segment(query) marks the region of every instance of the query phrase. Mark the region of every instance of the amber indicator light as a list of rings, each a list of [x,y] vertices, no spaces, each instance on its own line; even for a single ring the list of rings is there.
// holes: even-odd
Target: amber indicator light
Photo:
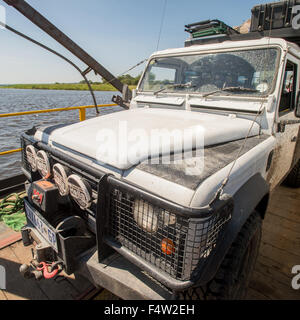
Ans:
[[[161,243],[161,248],[162,252],[163,252],[168,255],[170,255],[174,253],[175,251],[175,247],[173,241],[167,238],[164,238]]]

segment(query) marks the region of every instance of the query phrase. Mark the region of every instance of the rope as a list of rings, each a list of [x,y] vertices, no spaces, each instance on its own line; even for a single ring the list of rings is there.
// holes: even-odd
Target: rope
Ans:
[[[106,82],[103,82],[108,84],[112,82],[112,81],[134,69],[148,60],[148,58],[144,59],[131,67],[123,72],[119,74],[115,77],[109,81],[104,81]]]
[[[94,103],[95,108],[97,115],[99,115],[99,111],[97,105],[96,99],[92,88],[90,84],[83,71],[74,63],[61,54],[41,43],[26,35],[7,25],[0,21],[0,26],[2,26],[6,29],[27,40],[35,44],[52,53],[64,60],[74,67],[81,75],[84,79],[88,87]]]
[[[158,51],[160,41],[162,30],[164,20],[165,16],[167,1],[168,0],[165,0],[164,3],[162,16],[161,21],[159,33],[158,38],[156,51]]]
[[[258,111],[255,116],[254,120],[253,120],[245,138],[244,139],[243,143],[238,151],[234,160],[225,179],[223,181],[220,187],[213,198],[210,202],[210,204],[211,204],[220,197],[223,192],[224,187],[226,186],[230,178],[231,173],[233,170],[236,164],[236,163],[245,147],[248,139],[252,130],[253,126],[263,109],[263,100]]]
[[[137,67],[142,64],[148,60],[148,58],[139,62],[123,72],[119,74],[113,78],[109,81],[105,81],[102,83],[109,84],[116,79],[121,76]],[[66,106],[66,111],[69,108],[70,108],[75,104],[79,103],[82,99],[87,97],[87,95],[84,95],[78,99],[74,100],[70,105],[71,106],[67,107]]]
[[[73,66],[81,75],[84,79],[87,85],[89,90],[92,97],[96,112],[97,115],[99,115],[98,105],[97,104],[95,95],[90,83],[89,82],[85,75],[84,71],[83,71],[74,63],[61,54],[41,43],[22,33],[7,25],[0,21],[0,26],[2,26],[8,30],[25,39],[33,43],[54,54],[67,62]],[[144,59],[135,65],[108,81],[103,82],[110,84],[119,77],[132,70],[148,60],[149,59]],[[69,107],[66,107],[66,110],[70,107],[82,100],[82,97],[79,98],[81,99],[77,99],[73,101]]]
[[[14,193],[7,196],[0,202],[0,221],[2,221],[9,227],[15,231],[20,231],[22,227],[26,224],[26,218],[24,212],[24,204],[23,200],[20,196],[25,193],[23,192],[19,193]]]
[[[248,131],[245,137],[242,145],[238,151],[236,156],[230,168],[228,173],[222,182],[212,199],[209,203],[210,205],[216,201],[218,199],[219,199],[223,192],[225,187],[228,183],[230,179],[230,176],[235,166],[237,161],[241,154],[244,149],[244,148],[249,137],[253,127],[256,122],[258,117],[261,113],[263,109],[263,105],[264,101],[262,98],[260,107],[254,118]],[[270,47],[270,39],[272,31],[273,15],[271,18],[268,39],[268,43],[267,47]],[[264,76],[265,78],[266,70],[266,62],[264,65]],[[265,63],[267,60],[267,51],[265,57]],[[259,129],[259,135],[261,131],[261,125]]]

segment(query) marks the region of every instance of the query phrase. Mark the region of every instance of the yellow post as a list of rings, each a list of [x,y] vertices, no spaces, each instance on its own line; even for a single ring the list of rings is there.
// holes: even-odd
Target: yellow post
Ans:
[[[0,156],[9,154],[17,152],[19,152],[23,149],[20,148],[18,149],[10,150],[2,152],[0,152]]]
[[[0,118],[11,117],[19,116],[24,115],[38,114],[43,113],[58,112],[62,111],[79,110],[79,117],[80,121],[82,121],[86,120],[86,109],[89,108],[93,108],[96,106],[92,105],[88,105],[90,106],[78,106],[62,108],[49,109],[39,110],[24,111],[20,112],[12,113],[0,114]],[[0,156],[6,155],[14,153],[19,152],[23,149],[19,148],[17,149],[9,150],[1,152],[0,151]],[[101,105],[98,105],[98,107],[107,107],[118,106],[115,104],[105,104]]]
[[[13,113],[0,114],[0,118],[7,117],[11,117],[25,115],[37,114],[44,113],[56,112],[63,111],[67,111],[81,109],[92,108],[96,107],[93,105],[89,105],[91,106],[81,106],[71,107],[61,108],[49,109],[41,110],[25,111]],[[106,104],[102,105],[98,105],[98,107],[107,107],[118,106],[115,104]]]
[[[85,108],[79,108],[79,120],[82,121],[86,120],[86,112]]]

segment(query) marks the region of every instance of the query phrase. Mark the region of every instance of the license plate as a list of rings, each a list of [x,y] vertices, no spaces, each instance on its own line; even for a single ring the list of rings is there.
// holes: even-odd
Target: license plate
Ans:
[[[58,251],[56,234],[53,230],[52,228],[43,217],[41,217],[39,213],[34,209],[25,201],[25,212],[28,219],[33,224],[44,239],[57,251]]]

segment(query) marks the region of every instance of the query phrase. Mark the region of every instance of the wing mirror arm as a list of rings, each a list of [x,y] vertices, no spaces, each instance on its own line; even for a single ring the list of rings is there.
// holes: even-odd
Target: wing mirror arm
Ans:
[[[281,133],[285,132],[285,127],[288,125],[300,124],[300,119],[298,120],[283,120],[278,123],[278,132],[282,132]]]
[[[127,84],[123,84],[122,97],[118,95],[114,95],[112,98],[112,101],[125,109],[129,109],[130,102],[129,95],[129,89]]]
[[[278,124],[278,132],[285,132],[285,129],[286,125],[300,124],[300,119],[298,120],[281,120]],[[297,95],[295,111],[295,116],[296,118],[300,118],[300,90]]]

